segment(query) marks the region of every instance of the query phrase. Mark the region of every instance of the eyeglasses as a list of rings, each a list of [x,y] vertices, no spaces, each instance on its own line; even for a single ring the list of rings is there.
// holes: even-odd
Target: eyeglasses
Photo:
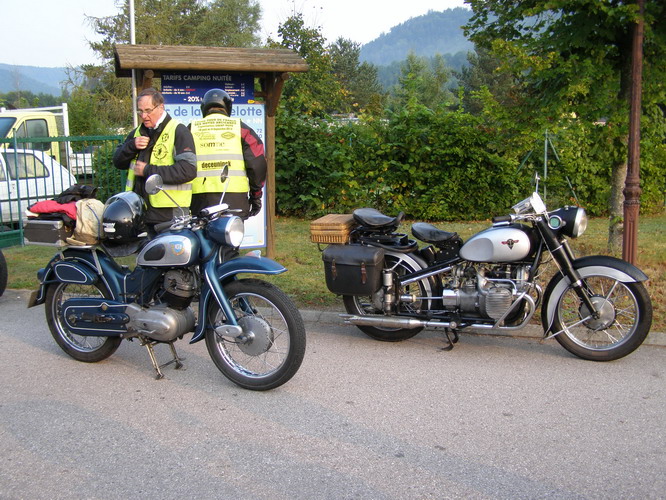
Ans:
[[[150,109],[142,110],[137,110],[137,115],[141,117],[142,116],[145,114],[145,115],[149,115],[151,113],[157,108],[161,105],[159,105]]]

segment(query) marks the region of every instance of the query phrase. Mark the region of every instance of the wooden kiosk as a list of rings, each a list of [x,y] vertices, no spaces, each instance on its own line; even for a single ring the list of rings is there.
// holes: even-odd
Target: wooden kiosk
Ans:
[[[114,49],[115,72],[117,77],[132,77],[133,72],[135,79],[133,83],[139,92],[145,88],[153,87],[153,78],[159,77],[165,72],[218,72],[251,74],[260,84],[253,94],[265,102],[266,129],[264,142],[268,167],[266,186],[266,249],[269,257],[273,257],[275,252],[275,117],[284,82],[291,72],[304,72],[308,70],[308,65],[296,52],[287,49],[230,48],[222,47],[147,45],[116,45]]]

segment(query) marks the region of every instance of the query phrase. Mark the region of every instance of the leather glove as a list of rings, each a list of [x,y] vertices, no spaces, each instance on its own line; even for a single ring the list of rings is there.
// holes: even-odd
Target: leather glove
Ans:
[[[263,192],[259,191],[258,192],[250,193],[248,199],[250,208],[248,214],[248,218],[256,215],[260,212],[262,205],[261,197]]]

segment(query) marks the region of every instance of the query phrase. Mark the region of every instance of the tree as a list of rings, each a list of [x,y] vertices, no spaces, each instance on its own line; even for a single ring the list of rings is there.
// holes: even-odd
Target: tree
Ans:
[[[523,109],[542,115],[544,123],[557,121],[574,113],[577,119],[592,123],[602,118],[606,120],[608,142],[605,147],[616,152],[612,172],[612,186],[609,208],[611,219],[609,231],[609,248],[616,253],[621,240],[622,222],[622,189],[626,175],[626,150],[629,112],[631,31],[638,16],[637,5],[617,0],[564,0],[511,2],[499,0],[469,0],[474,13],[465,31],[477,45],[490,50],[501,58],[505,65],[525,88],[526,105]],[[648,110],[665,101],[662,83],[665,76],[663,61],[666,54],[666,7],[663,2],[649,2],[646,10],[644,91],[643,108]]]
[[[475,51],[467,53],[467,65],[462,67],[460,71],[455,73],[460,85],[464,91],[463,103],[466,111],[475,115],[479,115],[483,108],[480,92],[485,89],[492,95],[497,103],[504,107],[514,106],[517,98],[515,85],[511,73],[501,70],[501,61],[487,49],[478,46]]]
[[[257,36],[261,10],[258,0],[135,0],[135,28],[137,44],[173,45],[236,46],[244,47],[256,45],[259,40]],[[86,65],[81,68],[72,88],[81,85],[90,98],[95,101],[96,112],[101,116],[101,123],[130,126],[131,122],[131,82],[127,79],[117,79],[114,74],[113,63],[113,45],[130,43],[129,18],[129,0],[122,0],[116,4],[120,11],[115,16],[86,18],[97,34],[102,36],[100,41],[90,42],[90,46],[105,63],[101,65]]]
[[[289,78],[285,84],[281,100],[281,107],[291,113],[300,114],[317,117],[322,117],[342,109],[345,99],[342,87],[334,75],[332,61],[330,54],[326,47],[326,41],[319,28],[306,27],[302,14],[298,13],[292,16],[279,26],[278,31],[281,41],[269,40],[269,45],[273,47],[289,48],[295,51],[306,60],[309,66],[308,72],[296,74]]]
[[[329,48],[332,60],[332,67],[334,75],[343,88],[345,98],[340,111],[344,113],[357,113],[367,111],[375,114],[380,111],[383,98],[383,93],[377,77],[377,67],[367,62],[360,63],[360,44],[344,38],[339,38]]]
[[[418,57],[412,51],[401,65],[401,74],[398,85],[394,87],[392,94],[389,100],[389,108],[393,110],[420,103],[432,109],[444,106],[451,106],[454,102],[453,94],[446,86],[449,80],[449,71],[442,56],[436,56],[429,62],[427,58]]]

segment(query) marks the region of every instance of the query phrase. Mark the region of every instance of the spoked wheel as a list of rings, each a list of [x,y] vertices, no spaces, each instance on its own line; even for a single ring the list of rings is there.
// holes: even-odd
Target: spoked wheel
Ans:
[[[206,334],[206,344],[211,357],[220,371],[228,378],[243,388],[254,390],[269,390],[286,383],[298,370],[304,357],[306,344],[305,330],[300,313],[293,303],[283,292],[273,285],[257,279],[246,279],[232,282],[224,288],[239,325],[242,329],[242,334],[235,336],[214,329],[225,324],[225,317],[217,302],[213,301],[209,310],[208,320],[209,328]]]
[[[650,330],[652,318],[652,308],[650,298],[643,284],[638,282],[624,283],[603,274],[584,277],[585,287],[598,313],[598,318],[592,317],[589,310],[571,287],[566,288],[559,298],[554,319],[553,331],[561,333],[555,337],[562,346],[572,353],[584,359],[600,361],[609,361],[623,357],[637,349],[645,339]]]
[[[62,350],[76,360],[86,362],[97,362],[107,358],[115,352],[123,340],[119,337],[82,336],[71,332],[65,322],[61,312],[62,304],[67,300],[72,298],[101,297],[108,297],[103,288],[97,285],[84,285],[69,283],[60,283],[50,286],[47,292],[45,303],[45,308],[47,323],[53,337]]]
[[[382,308],[383,288],[371,296],[342,296],[346,313],[359,316],[383,314]],[[402,341],[413,337],[423,330],[423,327],[409,328],[401,328],[381,327],[365,325],[356,325],[360,330],[373,339],[392,342]],[[414,259],[408,260],[404,257],[386,253],[385,258],[384,269],[391,269],[399,276],[418,271],[424,267]],[[405,286],[401,289],[400,293],[420,297],[431,296],[432,287],[429,281],[425,279]],[[423,300],[417,300],[411,303],[404,303],[400,305],[400,312],[415,313],[429,309],[429,301]]]

